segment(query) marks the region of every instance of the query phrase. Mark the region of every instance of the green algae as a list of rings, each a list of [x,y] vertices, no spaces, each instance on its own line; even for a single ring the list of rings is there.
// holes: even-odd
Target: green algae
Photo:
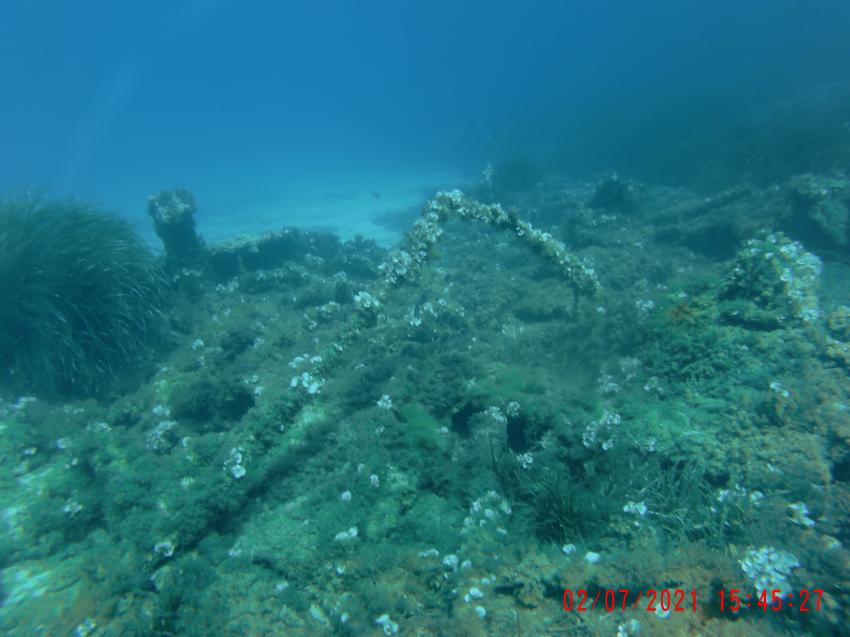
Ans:
[[[357,308],[353,295],[383,280],[375,263],[368,281],[300,266],[245,272],[228,284],[193,279],[193,302],[175,307],[185,337],[146,384],[109,404],[7,403],[2,427],[4,551],[9,626],[26,613],[52,616],[74,628],[89,618],[103,634],[241,634],[281,629],[290,634],[371,634],[382,616],[423,634],[515,634],[518,621],[530,631],[573,630],[576,618],[560,611],[558,595],[567,587],[696,588],[702,610],[696,617],[720,631],[734,622],[712,610],[714,587],[751,587],[737,563],[751,546],[793,547],[809,580],[837,587],[843,580],[850,414],[845,365],[835,352],[847,339],[846,307],[829,305],[815,287],[794,295],[773,264],[746,278],[732,274],[746,253],[717,264],[682,254],[683,272],[639,271],[638,264],[673,259],[663,245],[593,247],[601,288],[595,298],[574,297],[572,286],[504,233],[452,223],[417,281],[387,286],[378,311]],[[16,602],[62,569],[80,575],[76,597],[50,597],[51,610]],[[654,188],[644,187],[632,224],[651,212]],[[771,635],[771,624],[750,614],[737,622]],[[790,506],[806,502],[814,527],[802,525]],[[816,301],[824,314],[803,319],[799,309]],[[688,617],[669,619],[669,631],[688,631]],[[608,634],[601,617],[588,624],[589,634]],[[832,625],[838,613],[814,618],[817,627]],[[474,587],[484,594],[479,601],[464,601]],[[601,555],[597,564],[584,559],[588,551]],[[579,199],[570,209],[589,215]],[[652,626],[645,614],[627,615]]]

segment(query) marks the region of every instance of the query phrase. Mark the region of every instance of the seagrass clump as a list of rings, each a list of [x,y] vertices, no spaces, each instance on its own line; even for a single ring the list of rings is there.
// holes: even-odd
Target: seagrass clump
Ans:
[[[150,251],[128,222],[89,203],[73,200],[53,200],[26,195],[0,199],[0,364],[3,381],[20,390],[47,396],[91,396],[107,391],[141,371],[151,360],[164,334],[163,306],[165,282]]]

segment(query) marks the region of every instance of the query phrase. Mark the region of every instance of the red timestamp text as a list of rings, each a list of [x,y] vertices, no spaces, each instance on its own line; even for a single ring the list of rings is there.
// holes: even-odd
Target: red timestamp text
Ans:
[[[697,611],[697,591],[680,589],[658,589],[636,590],[623,588],[619,589],[599,589],[595,591],[589,591],[585,589],[564,589],[563,598],[563,607],[565,612],[589,612],[595,610],[610,612],[631,609],[649,612],[661,613]]]
[[[796,609],[800,612],[820,611],[824,592],[822,589],[801,589],[793,592],[783,591],[779,589],[762,589],[755,593],[743,592],[739,589],[718,590],[719,608],[721,612],[731,611],[737,613],[745,609],[756,609],[777,612],[787,609]]]

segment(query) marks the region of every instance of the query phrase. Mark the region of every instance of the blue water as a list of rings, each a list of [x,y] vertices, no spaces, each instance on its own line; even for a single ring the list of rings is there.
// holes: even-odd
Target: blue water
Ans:
[[[649,149],[683,133],[710,129],[718,124],[757,117],[774,103],[850,77],[850,4],[843,2],[568,2],[546,1],[527,3],[475,0],[464,2],[150,2],[139,5],[99,1],[6,3],[0,9],[0,123],[4,132],[0,157],[0,191],[45,185],[57,194],[87,197],[131,215],[142,215],[148,193],[177,184],[193,189],[209,217],[219,218],[221,232],[230,217],[303,195],[314,199],[335,190],[360,193],[393,188],[398,179],[430,189],[439,182],[478,175],[487,162],[512,153],[551,153],[573,171],[639,170]],[[286,205],[273,222],[287,223]]]

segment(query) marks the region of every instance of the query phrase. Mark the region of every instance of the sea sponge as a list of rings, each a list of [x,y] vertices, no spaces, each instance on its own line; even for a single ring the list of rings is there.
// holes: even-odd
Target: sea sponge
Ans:
[[[27,195],[0,199],[0,370],[4,370],[0,379],[26,391],[47,396],[91,396],[111,388],[148,363],[165,332],[162,310],[166,284],[150,251],[127,221],[80,200],[53,200]]]

